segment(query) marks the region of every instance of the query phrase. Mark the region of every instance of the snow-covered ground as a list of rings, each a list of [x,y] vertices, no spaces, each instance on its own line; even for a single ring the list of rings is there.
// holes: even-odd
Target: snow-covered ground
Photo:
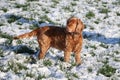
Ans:
[[[0,80],[120,80],[120,0],[0,0]],[[46,58],[43,60],[37,60],[36,58],[38,51],[39,53],[39,48],[37,43],[36,38],[27,39],[19,40],[13,40],[12,37],[32,30],[39,26],[40,27],[45,26],[43,25],[50,24],[64,26],[66,25],[66,21],[70,16],[75,16],[79,18],[84,22],[85,28],[83,32],[84,39],[83,46],[81,53],[82,59],[82,64],[78,66],[75,65],[74,55],[72,53],[70,63],[67,63],[63,62],[63,51],[60,51],[56,49],[51,48],[47,53]]]

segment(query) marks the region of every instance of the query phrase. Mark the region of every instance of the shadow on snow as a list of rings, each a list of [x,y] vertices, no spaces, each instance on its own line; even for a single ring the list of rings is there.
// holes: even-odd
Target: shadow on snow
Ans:
[[[120,38],[108,38],[103,35],[98,33],[90,32],[83,31],[83,36],[84,38],[89,40],[96,41],[107,44],[120,44]],[[24,24],[25,23],[36,25],[33,27],[42,27],[50,25],[49,26],[52,24],[47,24],[42,21],[37,21],[33,19],[32,20],[27,18],[21,17],[23,16],[19,16],[12,14],[7,14],[5,15],[1,15],[4,17],[8,20],[10,20],[10,18],[12,22],[13,21],[14,23],[15,19],[18,23]],[[13,19],[11,19],[11,18],[12,18]],[[45,20],[44,19],[44,21],[45,21]]]
[[[98,33],[96,33],[92,32],[94,33],[90,32],[83,31],[83,36],[84,38],[89,40],[96,41],[107,44],[120,44],[120,38],[108,38],[103,35]]]

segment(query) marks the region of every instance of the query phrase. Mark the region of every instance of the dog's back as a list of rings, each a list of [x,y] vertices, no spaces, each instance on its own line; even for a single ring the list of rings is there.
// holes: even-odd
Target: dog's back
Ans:
[[[50,26],[44,26],[46,27],[41,27],[36,29],[32,31],[18,36],[14,37],[14,39],[18,39],[29,38],[33,36],[37,36],[38,41],[48,40],[48,42],[50,42],[51,47],[54,47],[58,49],[63,50],[65,44],[66,30],[66,29],[62,27]]]
[[[18,36],[14,37],[14,39],[18,39],[29,38],[33,36],[37,36],[37,35],[41,34],[45,33],[43,34],[47,35],[51,37],[53,36],[56,37],[54,36],[58,37],[56,36],[65,34],[65,28],[53,26],[44,26],[46,27],[41,27],[36,29],[32,31]]]
[[[49,29],[43,34],[46,36],[50,39],[51,43],[51,47],[52,47],[62,50],[65,48],[65,43],[66,33],[66,29],[62,27],[49,27]]]

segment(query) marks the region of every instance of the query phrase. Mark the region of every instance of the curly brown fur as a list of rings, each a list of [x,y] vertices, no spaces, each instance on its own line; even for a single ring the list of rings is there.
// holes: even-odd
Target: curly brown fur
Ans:
[[[16,39],[28,38],[32,36],[37,36],[37,38],[39,45],[40,48],[39,59],[43,59],[45,57],[47,50],[51,47],[58,48],[56,49],[63,50],[64,52],[64,60],[65,62],[69,62],[70,57],[70,53],[73,52],[74,52],[75,56],[75,59],[77,64],[81,64],[81,59],[80,52],[82,47],[83,39],[82,35],[82,31],[84,27],[84,26],[81,20],[75,17],[73,17],[67,20],[67,24],[66,28],[59,27],[53,26],[49,26],[41,27],[32,31],[28,33],[26,33],[16,37],[13,38]]]

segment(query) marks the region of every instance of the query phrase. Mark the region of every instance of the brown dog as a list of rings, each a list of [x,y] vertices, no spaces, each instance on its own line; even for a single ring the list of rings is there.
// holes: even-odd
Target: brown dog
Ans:
[[[82,35],[82,31],[84,27],[84,26],[81,20],[75,17],[72,17],[68,19],[67,22],[67,26],[66,28],[53,26],[49,26],[41,27],[32,31],[28,33],[23,34],[13,38],[16,39],[28,38],[32,36],[37,36],[37,38],[39,45],[40,48],[39,59],[43,59],[45,57],[47,50],[51,47],[58,48],[56,49],[63,50],[64,52],[64,60],[65,62],[69,62],[70,57],[70,53],[73,52],[75,53],[75,59],[77,64],[81,64],[81,58],[80,53],[82,46],[83,39]]]

